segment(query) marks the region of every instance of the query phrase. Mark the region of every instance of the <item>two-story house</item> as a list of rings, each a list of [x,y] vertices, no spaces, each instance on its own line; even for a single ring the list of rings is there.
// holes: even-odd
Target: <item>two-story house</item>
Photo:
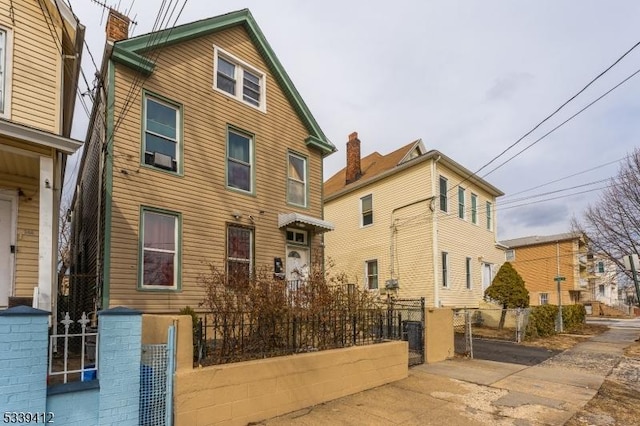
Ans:
[[[0,309],[17,304],[25,304],[52,311],[57,293],[58,231],[60,203],[67,156],[74,153],[82,143],[70,138],[84,35],[84,28],[63,1],[55,0],[0,0]]]
[[[95,105],[74,200],[74,273],[94,275],[99,308],[123,305],[149,312],[174,312],[188,305],[197,308],[205,294],[198,277],[208,272],[208,263],[230,274],[248,275],[264,265],[284,280],[308,269],[311,258],[321,253],[321,234],[333,226],[322,218],[322,159],[336,150],[323,133],[249,11],[243,10],[135,37],[127,38],[128,20],[112,10],[107,25],[107,42],[102,69],[103,90]]]
[[[588,243],[584,235],[580,233],[571,232],[567,233],[544,236],[532,236],[502,241],[507,248],[506,255],[506,260],[510,262],[522,277],[529,292],[530,298],[530,305],[558,304],[560,295],[562,304],[574,304],[582,301],[581,293],[586,291],[588,284]],[[560,292],[558,292],[558,282],[555,277],[561,277],[559,284]]]
[[[589,290],[585,295],[585,299],[589,299],[593,301],[597,301],[610,306],[618,305],[620,300],[619,296],[618,281],[618,268],[615,263],[601,254],[591,254],[587,256],[588,262],[587,268],[588,272],[588,283]]]
[[[497,270],[504,261],[504,252],[496,240],[496,197],[503,195],[501,191],[437,150],[427,151],[421,140],[414,141],[386,155],[375,152],[361,159],[361,143],[354,131],[347,142],[346,167],[325,182],[325,218],[335,224],[335,232],[325,235],[325,253],[336,265],[337,270],[346,273],[349,279],[374,292],[383,293],[391,289],[396,297],[407,298],[425,297],[427,306],[477,307]]]

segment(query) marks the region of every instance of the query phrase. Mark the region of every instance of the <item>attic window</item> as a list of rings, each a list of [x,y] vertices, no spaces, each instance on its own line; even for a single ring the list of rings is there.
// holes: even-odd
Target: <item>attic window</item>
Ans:
[[[214,89],[226,95],[251,106],[259,109],[264,112],[266,111],[266,105],[265,74],[236,57],[214,45],[214,62],[213,85]]]

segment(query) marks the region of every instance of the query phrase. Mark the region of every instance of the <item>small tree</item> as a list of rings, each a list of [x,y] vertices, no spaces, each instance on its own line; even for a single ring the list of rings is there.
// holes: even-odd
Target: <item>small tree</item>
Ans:
[[[485,290],[485,297],[497,302],[503,306],[503,310],[499,324],[499,329],[503,329],[506,316],[506,309],[521,308],[529,307],[529,292],[525,287],[525,283],[523,279],[509,262],[505,262],[501,267],[493,280],[491,285]]]

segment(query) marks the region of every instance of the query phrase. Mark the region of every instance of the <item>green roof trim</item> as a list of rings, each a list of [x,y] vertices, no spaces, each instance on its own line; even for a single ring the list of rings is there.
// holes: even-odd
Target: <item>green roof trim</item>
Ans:
[[[336,151],[336,147],[328,140],[313,116],[280,62],[248,9],[241,10],[147,34],[114,43],[112,59],[147,75],[154,71],[155,63],[142,55],[147,51],[208,35],[238,25],[243,26],[258,49],[289,101],[308,130],[310,135],[306,141],[308,145],[320,150],[324,156]]]

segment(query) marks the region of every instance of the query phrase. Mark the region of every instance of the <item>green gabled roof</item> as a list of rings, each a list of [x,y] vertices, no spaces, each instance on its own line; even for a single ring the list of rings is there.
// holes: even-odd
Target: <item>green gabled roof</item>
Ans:
[[[247,32],[290,102],[311,135],[306,140],[307,145],[317,148],[325,155],[335,152],[336,148],[327,138],[313,116],[280,62],[248,9],[244,9],[222,15],[135,37],[114,43],[112,59],[145,74],[151,74],[155,68],[155,62],[143,56],[146,51],[186,41],[221,31],[234,26],[241,25]]]

